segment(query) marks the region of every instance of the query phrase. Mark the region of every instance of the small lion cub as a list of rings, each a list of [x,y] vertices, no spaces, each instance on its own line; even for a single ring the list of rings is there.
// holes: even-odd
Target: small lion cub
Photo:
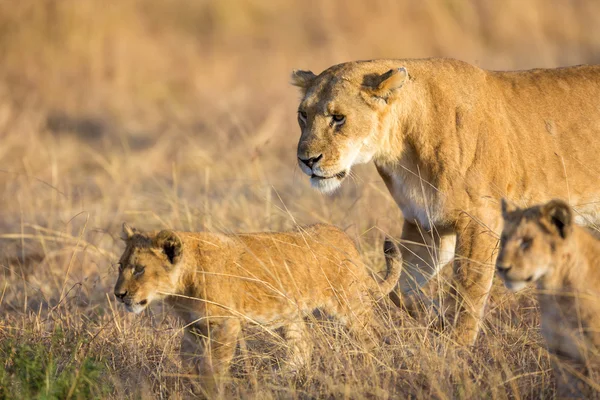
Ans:
[[[542,334],[553,357],[554,369],[558,385],[558,396],[585,396],[591,389],[585,382],[585,376],[593,362],[597,361],[597,351],[600,347],[600,242],[585,228],[575,225],[573,211],[567,203],[555,199],[548,203],[525,209],[520,209],[502,200],[502,210],[504,225],[496,267],[507,288],[513,291],[517,291],[536,281],[541,312]]]
[[[368,332],[373,312],[373,300],[388,295],[398,280],[401,269],[401,256],[395,244],[386,239],[384,248],[387,266],[387,278],[379,283],[374,280],[364,264],[351,238],[338,228],[330,225],[320,224],[300,228],[296,231],[275,233],[231,234],[178,232],[167,230],[156,233],[141,233],[123,224],[123,237],[126,247],[119,263],[119,274],[114,293],[130,312],[139,313],[155,300],[163,299],[172,306],[186,325],[180,353],[185,366],[202,377],[210,377],[225,372],[234,354],[237,339],[243,325],[247,323],[259,324],[270,329],[282,328],[289,345],[291,367],[295,369],[305,367],[310,353],[303,318],[317,309],[336,317],[358,334]]]

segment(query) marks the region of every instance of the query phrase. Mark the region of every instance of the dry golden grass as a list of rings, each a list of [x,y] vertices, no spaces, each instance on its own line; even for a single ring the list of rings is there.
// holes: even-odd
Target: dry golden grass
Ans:
[[[114,264],[123,246],[118,237],[122,220],[144,229],[173,228],[185,230],[248,231],[286,229],[297,223],[330,222],[348,229],[360,244],[366,260],[382,265],[381,232],[399,236],[402,217],[372,166],[358,168],[354,179],[331,198],[314,193],[296,166],[295,149],[299,133],[295,118],[298,92],[287,84],[292,67],[311,68],[317,72],[334,63],[358,58],[451,56],[488,68],[508,69],[598,62],[600,36],[596,34],[600,4],[595,1],[502,0],[494,1],[375,1],[143,0],[24,0],[0,3],[0,179],[3,192],[0,225],[0,325],[1,399],[29,390],[29,396],[55,389],[55,397],[164,398],[188,396],[189,384],[178,373],[178,344],[182,325],[158,304],[142,316],[129,315],[115,303],[112,291],[117,272]],[[261,398],[550,398],[554,391],[549,359],[538,332],[539,320],[532,294],[512,296],[496,285],[482,334],[474,349],[457,351],[447,338],[426,328],[433,314],[417,322],[394,310],[382,310],[392,342],[366,352],[337,326],[314,325],[315,346],[311,374],[296,382],[278,372],[275,362],[283,344],[255,328],[246,333],[246,348],[237,356],[227,397]]]

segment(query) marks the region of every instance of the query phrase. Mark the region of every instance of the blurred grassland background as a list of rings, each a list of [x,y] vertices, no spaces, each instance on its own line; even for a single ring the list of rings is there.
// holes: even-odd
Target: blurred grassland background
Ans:
[[[357,167],[355,177],[333,196],[325,197],[314,191],[296,165],[295,149],[299,135],[295,114],[300,93],[288,83],[292,68],[312,69],[316,73],[333,64],[355,59],[386,58],[454,57],[489,69],[519,69],[599,62],[600,58],[600,2],[555,0],[294,1],[219,0],[1,0],[0,5],[0,241],[0,398],[45,396],[49,398],[128,397],[187,397],[190,386],[177,374],[180,325],[160,305],[138,317],[125,314],[111,295],[122,245],[118,238],[123,220],[142,229],[172,228],[185,230],[248,231],[289,229],[297,223],[330,222],[345,228],[357,240],[367,261],[380,266],[383,232],[399,236],[402,217],[372,165]],[[227,395],[259,398],[372,397],[459,398],[513,398],[551,396],[553,389],[548,356],[539,337],[537,312],[531,293],[515,297],[496,286],[482,336],[472,354],[455,354],[442,338],[427,332],[423,323],[385,312],[394,342],[368,351],[349,340],[334,341],[328,332],[315,327],[314,371],[301,382],[291,381],[271,367],[258,340],[257,351],[239,355]]]

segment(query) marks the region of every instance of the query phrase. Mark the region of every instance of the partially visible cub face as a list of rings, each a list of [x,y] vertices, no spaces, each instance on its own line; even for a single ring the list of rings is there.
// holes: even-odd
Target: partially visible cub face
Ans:
[[[573,220],[572,211],[568,204],[559,200],[554,200],[546,204],[524,209],[509,204],[502,200],[502,212],[504,220],[504,227],[501,237],[499,254],[497,259],[496,268],[499,275],[503,280],[507,288],[513,291],[518,291],[522,289],[529,283],[535,282],[552,272],[557,263],[557,255],[563,251],[564,247],[569,245],[567,237],[572,227]]]

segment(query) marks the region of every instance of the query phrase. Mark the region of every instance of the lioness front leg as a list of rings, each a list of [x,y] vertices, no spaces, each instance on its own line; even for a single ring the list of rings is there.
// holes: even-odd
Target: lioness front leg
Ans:
[[[453,337],[459,345],[473,345],[476,339],[487,300],[490,292],[494,274],[495,250],[498,242],[497,235],[486,225],[475,219],[466,217],[458,223],[456,250],[456,258],[454,262],[454,272],[450,303],[454,305],[449,311],[454,315],[454,330]]]
[[[396,305],[405,307],[411,314],[415,314],[419,305],[430,305],[430,301],[422,296],[421,289],[430,279],[434,277],[453,259],[455,250],[456,236],[453,229],[447,228],[438,228],[428,231],[418,225],[405,220],[403,227],[400,245],[403,261],[403,268],[398,285],[394,291],[389,296]]]

